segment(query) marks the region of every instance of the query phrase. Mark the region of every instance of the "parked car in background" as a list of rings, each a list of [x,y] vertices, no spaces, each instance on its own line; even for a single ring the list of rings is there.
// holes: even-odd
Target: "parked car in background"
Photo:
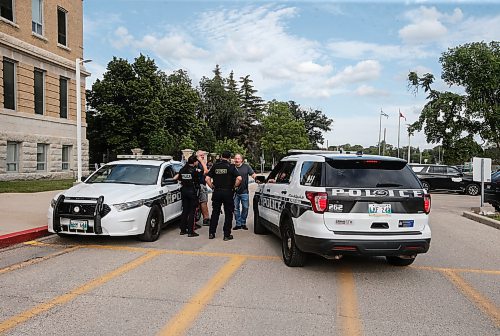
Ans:
[[[500,172],[495,172],[497,173],[492,174],[491,183],[485,186],[484,195],[484,200],[485,202],[490,204],[494,207],[496,211],[500,212]]]
[[[459,171],[456,167],[444,165],[422,164],[410,164],[410,166],[422,183],[425,189],[429,190],[443,190],[460,191],[466,194],[473,196],[479,195],[481,191],[481,187],[479,183],[474,181],[471,174],[465,174]]]

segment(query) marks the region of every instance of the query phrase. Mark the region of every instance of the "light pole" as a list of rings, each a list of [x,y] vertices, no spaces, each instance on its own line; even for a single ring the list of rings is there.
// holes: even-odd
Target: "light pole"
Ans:
[[[411,134],[409,128],[412,125],[410,124],[406,124],[408,127],[408,153],[407,162],[410,163],[411,163],[411,151],[410,140]]]
[[[76,115],[77,132],[77,183],[81,181],[82,175],[82,155],[81,132],[81,93],[80,72],[80,68],[81,64],[91,62],[91,60],[82,60],[77,58],[75,62],[76,74],[76,94],[77,116]]]
[[[382,108],[381,108],[379,120],[379,133],[378,146],[379,148],[378,153],[380,156],[381,152],[381,130],[382,120],[382,116],[386,116],[384,117],[388,118],[388,115],[382,111]]]

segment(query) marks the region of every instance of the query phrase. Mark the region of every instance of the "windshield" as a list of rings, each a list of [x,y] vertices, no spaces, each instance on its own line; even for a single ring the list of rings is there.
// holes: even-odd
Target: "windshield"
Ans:
[[[107,165],[102,167],[85,182],[88,183],[112,183],[125,184],[148,185],[156,185],[160,166],[125,164],[118,164],[116,165]]]
[[[421,189],[420,183],[406,163],[399,161],[358,160],[328,160],[326,167],[326,186],[330,187],[353,188],[386,188]]]

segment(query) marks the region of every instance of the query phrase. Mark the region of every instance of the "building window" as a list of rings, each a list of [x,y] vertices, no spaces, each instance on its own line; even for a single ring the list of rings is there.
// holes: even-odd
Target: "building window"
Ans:
[[[43,115],[44,113],[44,71],[39,69],[35,69],[34,72],[34,94],[35,110],[35,114],[38,114]]]
[[[0,16],[10,21],[13,21],[13,0],[0,0]]]
[[[43,0],[32,0],[32,31],[37,34],[42,35],[43,35],[42,24],[43,26]]]
[[[68,79],[66,78],[61,77],[60,80],[60,96],[59,94],[60,102],[60,117],[63,118],[68,118],[68,89]]]
[[[62,45],[67,46],[67,13],[64,9],[60,8],[59,7],[57,11],[58,25],[58,43]]]
[[[47,147],[49,147],[45,144],[37,144],[37,170],[40,171],[45,171],[47,167]]]
[[[15,63],[4,58],[3,63],[3,75],[4,97],[4,108],[9,109],[15,110]]]
[[[19,158],[19,151],[18,153],[19,148],[18,143],[14,142],[7,142],[7,160],[6,158],[7,164],[7,172],[17,172],[18,170]]]
[[[66,145],[62,147],[62,170],[69,170],[70,168],[70,163],[71,147],[73,146],[70,146]]]

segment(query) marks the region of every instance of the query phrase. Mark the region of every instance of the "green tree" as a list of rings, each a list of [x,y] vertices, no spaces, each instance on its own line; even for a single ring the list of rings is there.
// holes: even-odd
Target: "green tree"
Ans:
[[[301,108],[295,101],[288,101],[289,107],[292,113],[297,120],[303,120],[310,143],[313,148],[319,148],[318,145],[324,142],[323,132],[331,131],[331,127],[333,120],[325,116],[322,111],[318,110],[308,109]]]
[[[246,151],[244,147],[235,139],[232,139],[224,138],[224,140],[220,140],[216,141],[214,148],[215,153],[220,154],[224,151],[228,150],[229,151],[234,155],[234,154],[239,153],[243,155],[244,156],[246,156]]]
[[[242,116],[240,124],[241,130],[239,138],[241,142],[247,150],[249,158],[252,162],[257,162],[260,155],[260,138],[262,134],[262,127],[261,122],[264,106],[263,99],[256,95],[257,91],[254,87],[250,78],[250,75],[245,76],[240,78],[241,89],[239,90],[240,104],[242,111]]]
[[[310,144],[307,135],[303,121],[296,119],[290,110],[288,103],[274,100],[269,103],[267,112],[262,121],[263,127],[263,135],[261,140],[261,144],[266,153],[270,153],[274,157],[279,158],[285,155],[291,149],[306,149],[310,148]]]
[[[424,107],[418,120],[410,126],[410,131],[424,130],[428,142],[434,143],[441,142],[451,158],[463,155],[449,153],[450,150],[455,150],[467,144],[473,146],[469,149],[474,151],[475,145],[469,139],[476,134],[484,140],[500,149],[500,46],[498,41],[493,41],[488,44],[483,42],[471,43],[448,49],[439,60],[442,65],[443,71],[441,78],[450,86],[461,86],[466,94],[459,94],[447,91],[441,92],[432,88],[434,81],[434,76],[428,73],[420,77],[414,72],[410,72],[408,78],[410,87],[414,89],[416,93],[420,87],[426,92],[428,101]]]

